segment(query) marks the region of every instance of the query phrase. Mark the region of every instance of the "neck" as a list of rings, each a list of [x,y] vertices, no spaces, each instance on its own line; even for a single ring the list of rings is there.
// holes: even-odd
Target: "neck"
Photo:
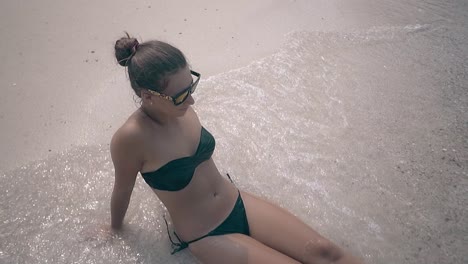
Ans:
[[[149,110],[143,106],[142,105],[139,109],[142,114],[158,125],[162,126],[166,126],[170,123],[172,118],[171,118],[163,113],[155,113]]]

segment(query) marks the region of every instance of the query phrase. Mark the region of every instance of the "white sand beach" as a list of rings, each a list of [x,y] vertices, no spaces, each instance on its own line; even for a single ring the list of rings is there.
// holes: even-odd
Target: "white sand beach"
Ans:
[[[464,0],[435,1],[331,0],[177,1],[8,1],[0,2],[1,47],[0,86],[3,94],[0,98],[0,183],[4,190],[0,197],[0,263],[126,263],[198,263],[186,250],[172,256],[162,216],[166,210],[139,176],[126,219],[127,233],[109,242],[87,231],[109,221],[109,202],[114,173],[108,147],[112,134],[138,106],[124,69],[115,62],[113,44],[127,31],[141,41],[159,39],[175,45],[185,53],[192,67],[203,75],[196,93],[194,109],[218,141],[214,157],[220,171],[230,173],[240,187],[269,199],[288,209],[316,230],[369,263],[467,263],[468,143],[467,107],[468,5]]]

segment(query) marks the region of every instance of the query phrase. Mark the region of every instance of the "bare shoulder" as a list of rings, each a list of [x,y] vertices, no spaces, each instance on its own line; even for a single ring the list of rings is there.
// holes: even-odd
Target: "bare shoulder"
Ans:
[[[125,145],[129,143],[137,143],[137,141],[140,140],[141,135],[142,137],[142,132],[138,125],[133,121],[131,122],[127,122],[120,127],[114,134],[111,141],[111,146],[114,145],[114,146],[119,145]]]
[[[141,151],[141,147],[143,144],[143,132],[141,128],[138,123],[132,120],[129,120],[121,126],[115,133],[112,138],[110,146],[111,155],[114,162],[114,164],[126,161],[136,163],[141,163],[143,160],[143,155]]]
[[[115,173],[115,181],[113,193],[117,195],[128,194],[132,192],[138,172],[142,169],[143,157],[140,147],[142,144],[142,137],[141,139],[142,130],[139,128],[138,123],[127,120],[125,124],[117,130],[112,138],[110,146],[111,156],[114,165]]]

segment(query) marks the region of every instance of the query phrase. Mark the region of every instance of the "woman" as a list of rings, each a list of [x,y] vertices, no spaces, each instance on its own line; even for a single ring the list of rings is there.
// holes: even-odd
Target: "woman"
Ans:
[[[187,62],[180,50],[166,43],[158,41],[149,41],[141,44],[128,36],[118,40],[115,45],[115,54],[120,65],[127,67],[132,88],[141,99],[141,107],[133,113],[112,138],[111,153],[115,169],[115,181],[111,202],[112,229],[117,230],[121,228],[138,171],[166,207],[171,217],[179,242],[173,242],[174,252],[187,248],[203,263],[361,263],[320,235],[287,211],[254,195],[238,190],[234,184],[220,174],[211,156],[215,147],[215,141],[211,134],[201,126],[196,113],[190,106],[195,103],[191,95],[195,90],[201,75],[190,70]]]

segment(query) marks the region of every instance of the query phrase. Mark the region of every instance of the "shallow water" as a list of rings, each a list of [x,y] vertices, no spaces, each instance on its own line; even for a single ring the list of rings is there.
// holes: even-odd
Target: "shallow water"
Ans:
[[[217,143],[214,159],[221,172],[229,172],[240,188],[256,193],[285,207],[325,236],[371,263],[467,263],[468,203],[467,151],[468,147],[466,114],[467,108],[467,30],[459,21],[466,22],[466,3],[454,1],[436,5],[434,0],[413,4],[394,3],[385,18],[389,21],[403,21],[385,26],[327,32],[293,32],[288,35],[286,43],[278,52],[248,65],[202,80],[195,96],[195,108],[204,126],[215,136]],[[113,99],[106,96],[122,78],[117,77],[88,101],[84,109],[94,117],[83,121],[81,129],[88,132],[84,137],[94,138],[97,144],[74,147],[45,159],[23,165],[0,176],[0,183],[4,191],[0,195],[1,220],[0,263],[197,263],[186,250],[172,256],[163,218],[164,207],[139,176],[126,217],[127,231],[108,240],[97,232],[99,226],[108,222],[110,195],[113,182],[113,168],[108,149],[108,135],[112,130],[104,120],[111,119],[112,125],[121,123],[125,114],[136,107],[132,101],[104,104],[98,102]],[[407,24],[401,16],[418,15],[418,23]],[[118,108],[117,112],[105,111],[102,105]]]

